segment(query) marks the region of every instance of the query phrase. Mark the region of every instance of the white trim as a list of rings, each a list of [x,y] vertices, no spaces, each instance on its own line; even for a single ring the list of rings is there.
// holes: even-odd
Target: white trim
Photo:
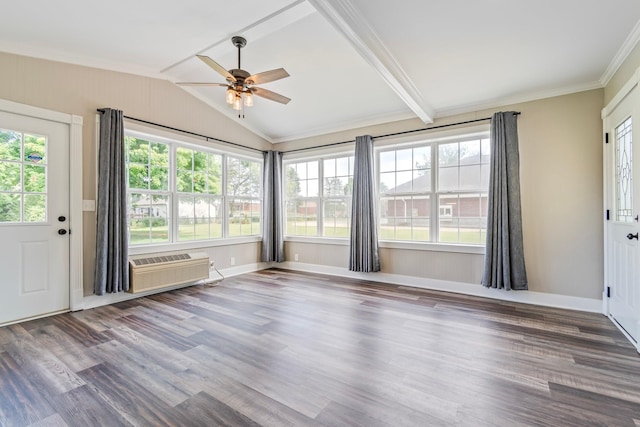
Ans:
[[[638,21],[614,57],[601,77],[600,81],[603,86],[607,85],[632,51],[640,39],[640,21]]]
[[[84,291],[83,286],[83,202],[82,198],[83,190],[83,170],[82,147],[83,118],[80,116],[71,116],[70,131],[70,160],[69,164],[70,186],[70,263],[70,309],[72,310],[83,298]]]
[[[342,33],[364,60],[373,67],[389,86],[424,123],[433,123],[433,111],[424,101],[418,89],[372,28],[353,5],[347,0],[308,0],[318,12],[341,33]]]
[[[597,313],[601,312],[601,300],[593,299],[529,291],[509,291],[485,288],[479,284],[473,284],[424,278],[384,273],[359,273],[350,271],[344,268],[313,264],[285,262],[275,265],[279,268],[297,271],[316,273],[393,284],[410,287],[443,291],[482,297],[491,299],[573,310]]]
[[[385,241],[381,240],[378,247],[383,248],[422,251],[435,252],[441,252],[464,253],[485,255],[485,245],[470,245],[445,243],[410,241]]]
[[[440,252],[463,253],[484,255],[485,251],[485,247],[481,245],[473,245],[455,244],[428,242],[408,241],[401,241],[379,240],[379,248],[434,252]],[[321,245],[350,246],[349,238],[343,238],[315,237],[311,236],[285,236],[285,242]]]
[[[1,99],[0,100],[0,110],[25,116],[61,123],[66,124],[72,124],[75,116],[42,108]],[[81,117],[79,122],[82,122]]]
[[[618,105],[633,89],[640,81],[640,68],[638,68],[627,82],[623,86],[612,99],[601,111],[601,117],[604,121],[615,109]]]
[[[128,251],[129,255],[135,255],[156,253],[171,252],[198,249],[204,249],[216,247],[238,245],[250,243],[256,243],[262,240],[262,236],[245,236],[247,237],[230,238],[202,241],[189,241],[147,245],[137,245],[129,246]]]
[[[609,319],[618,329],[627,339],[636,349],[637,352],[640,353],[640,342],[636,342],[633,337],[631,337],[625,329],[617,322],[613,316],[609,315],[606,315]]]
[[[438,128],[426,129],[422,131],[416,131],[409,134],[396,135],[383,138],[379,137],[374,137],[374,149],[377,151],[384,151],[388,149],[397,149],[435,143],[439,143],[458,140],[463,141],[471,140],[479,138],[490,138],[490,125],[489,120],[483,124],[476,123],[469,125],[458,125],[451,124],[452,127],[446,128]],[[447,123],[442,123],[442,125],[447,125]]]
[[[72,310],[82,298],[83,288],[83,222],[82,199],[82,134],[83,120],[81,116],[72,115],[42,108],[0,99],[0,110],[29,117],[65,124],[69,126],[69,221],[70,236],[69,257],[69,305]]]

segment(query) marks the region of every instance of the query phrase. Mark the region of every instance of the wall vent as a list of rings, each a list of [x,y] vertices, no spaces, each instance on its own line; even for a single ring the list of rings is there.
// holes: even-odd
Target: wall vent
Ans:
[[[198,281],[209,277],[209,256],[205,253],[198,252],[194,253],[185,253],[165,255],[146,255],[138,256],[129,260],[130,274],[130,288],[129,292],[134,293],[160,289],[175,285]]]

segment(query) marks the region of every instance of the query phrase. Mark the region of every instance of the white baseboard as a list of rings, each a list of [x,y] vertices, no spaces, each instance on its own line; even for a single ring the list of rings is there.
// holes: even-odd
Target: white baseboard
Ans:
[[[581,311],[598,313],[602,313],[603,304],[601,300],[529,291],[510,291],[486,288],[478,284],[473,284],[384,273],[366,273],[352,272],[345,268],[327,266],[287,261],[282,263],[274,264],[273,267],[306,272],[354,278],[372,281],[419,288],[451,292],[500,300]]]
[[[345,268],[336,267],[287,261],[282,263],[255,263],[232,267],[219,271],[225,277],[230,277],[274,267],[296,271],[307,272],[360,279],[378,282],[418,288],[443,291],[507,301],[596,313],[602,313],[603,307],[602,300],[529,291],[509,291],[485,288],[479,284],[474,284],[384,273],[366,273],[352,272]],[[193,285],[194,284],[185,284],[137,294],[122,293],[99,296],[94,295],[83,298],[82,303],[73,311],[94,308],[106,305]],[[208,280],[202,283],[211,283],[221,279],[214,271]]]

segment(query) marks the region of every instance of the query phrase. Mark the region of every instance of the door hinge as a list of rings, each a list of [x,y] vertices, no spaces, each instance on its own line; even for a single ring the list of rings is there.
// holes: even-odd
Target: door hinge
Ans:
[[[606,220],[609,221],[610,219],[610,211],[608,208],[606,211]]]
[[[607,292],[607,298],[610,298],[611,296],[611,288],[609,287],[608,286],[606,290]]]
[[[609,142],[609,134],[607,131],[605,134],[605,144],[608,144]]]

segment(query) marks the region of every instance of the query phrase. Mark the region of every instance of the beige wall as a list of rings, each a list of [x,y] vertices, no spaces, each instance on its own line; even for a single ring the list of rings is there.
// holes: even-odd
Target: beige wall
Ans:
[[[603,286],[602,177],[602,124],[599,113],[603,105],[603,89],[503,107],[499,110],[516,110],[522,113],[518,120],[520,145],[521,179],[525,254],[530,290],[541,292],[596,299],[601,297]],[[384,273],[412,276],[476,284],[481,280],[483,255],[398,249],[381,248],[381,266]],[[347,268],[348,247],[342,246],[286,242],[287,259],[293,259],[293,254],[298,253],[300,262]],[[344,132],[315,139],[316,145],[347,140],[363,134],[377,135],[424,127],[420,122],[413,120]],[[490,116],[493,111],[488,110],[437,121],[434,125]],[[287,150],[299,144],[314,146],[314,138],[280,144],[277,148]]]
[[[185,92],[168,81],[42,60],[10,54],[0,53],[0,98],[16,102],[83,117],[83,199],[95,199],[96,180],[95,161],[95,117],[97,108],[106,107],[122,109],[125,115],[262,149],[271,148],[269,143]],[[93,265],[95,258],[95,212],[84,212],[84,235],[84,293],[91,292],[93,280]],[[236,262],[238,266],[243,259],[246,263],[259,262],[259,254],[255,244],[250,244]]]

